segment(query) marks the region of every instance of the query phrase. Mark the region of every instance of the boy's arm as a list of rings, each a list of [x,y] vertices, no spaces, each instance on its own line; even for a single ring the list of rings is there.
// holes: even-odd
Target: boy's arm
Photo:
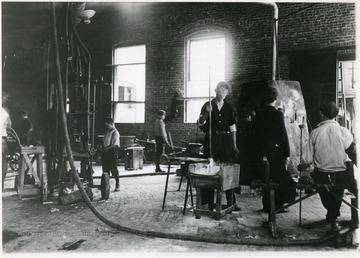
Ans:
[[[305,144],[305,149],[302,161],[301,162],[298,166],[297,168],[300,172],[305,170],[313,163],[313,159],[314,149],[310,136],[306,145]]]
[[[162,120],[160,124],[161,128],[162,136],[164,140],[165,144],[169,146],[170,145],[168,141],[166,132],[165,125],[163,121]]]
[[[115,148],[120,147],[120,135],[118,131],[115,131],[112,136],[111,140],[110,145],[103,148],[103,151],[105,151]]]

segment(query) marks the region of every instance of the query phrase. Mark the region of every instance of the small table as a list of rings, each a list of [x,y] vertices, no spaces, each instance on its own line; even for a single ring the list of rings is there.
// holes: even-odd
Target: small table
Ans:
[[[210,167],[209,164],[191,164],[189,167],[189,176],[191,180],[192,185],[196,188],[196,208],[194,212],[196,219],[200,219],[202,215],[213,217],[217,220],[229,213],[231,213],[235,208],[233,203],[233,199],[234,189],[239,186],[240,168],[240,164],[223,163],[215,164],[214,168],[218,167],[219,171],[214,174],[203,174],[198,172],[202,170],[208,171]],[[210,189],[216,191],[216,196],[215,211],[209,206],[202,205],[203,197],[203,193],[202,193],[204,189]],[[227,205],[222,205],[222,194],[226,191],[230,191],[230,197],[227,201]]]
[[[178,163],[185,163],[185,167],[188,167],[189,164],[194,163],[201,163],[208,162],[208,159],[191,157],[169,156],[171,157],[166,157],[168,165],[167,175],[166,178],[165,189],[164,193],[162,209],[164,209],[166,200],[168,184],[169,177],[171,164]],[[186,207],[188,196],[188,192],[190,188],[190,193],[192,199],[192,190],[192,189],[189,176],[187,169],[186,170],[185,174],[187,179],[187,184],[184,204],[183,213],[184,215],[186,211]],[[192,200],[192,206],[193,204],[193,199],[190,200]]]

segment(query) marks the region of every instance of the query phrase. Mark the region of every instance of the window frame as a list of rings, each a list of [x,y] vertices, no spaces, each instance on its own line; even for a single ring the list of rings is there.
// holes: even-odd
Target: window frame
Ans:
[[[190,62],[191,56],[190,52],[191,50],[191,42],[197,41],[201,41],[215,39],[224,39],[224,80],[226,80],[226,59],[228,39],[226,34],[224,31],[218,30],[213,31],[205,30],[207,31],[202,31],[194,33],[190,35],[184,39],[184,47],[185,45],[184,53],[185,57],[184,62],[184,99],[183,97],[184,103],[184,117],[183,122],[187,124],[193,124],[198,122],[196,121],[188,121],[187,107],[188,103],[186,102],[193,100],[203,100],[205,104],[205,102],[209,100],[209,95],[205,96],[201,96],[191,97],[188,96],[188,89],[190,80],[191,66]],[[211,90],[211,98],[215,97],[215,92]],[[200,115],[200,109],[199,112]]]
[[[114,123],[125,124],[145,124],[145,119],[146,113],[145,115],[146,107],[145,108],[146,100],[146,50],[147,52],[146,44],[138,42],[134,42],[130,44],[118,43],[112,47],[112,85],[111,96],[112,114],[114,118]],[[115,86],[116,72],[116,68],[123,66],[139,65],[144,64],[144,101],[132,100],[119,100],[117,96],[117,101],[115,95],[117,94],[119,95],[119,86]],[[141,62],[131,63],[133,62],[115,64],[115,55],[116,49],[136,47],[140,47],[144,46],[145,49],[144,54],[145,54],[143,63]],[[117,119],[116,115],[117,109],[121,109],[121,107],[117,107],[118,104],[143,105],[143,116],[141,121],[137,121],[131,122],[128,121],[124,122]]]

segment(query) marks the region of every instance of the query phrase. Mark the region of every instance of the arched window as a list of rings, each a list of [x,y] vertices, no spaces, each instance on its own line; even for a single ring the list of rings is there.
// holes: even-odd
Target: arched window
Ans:
[[[185,68],[186,72],[185,79],[185,122],[190,123],[196,122],[200,113],[201,107],[209,98],[209,92],[213,97],[215,94],[214,90],[218,82],[225,80],[225,35],[218,33],[200,33],[185,39],[186,48],[186,61]]]

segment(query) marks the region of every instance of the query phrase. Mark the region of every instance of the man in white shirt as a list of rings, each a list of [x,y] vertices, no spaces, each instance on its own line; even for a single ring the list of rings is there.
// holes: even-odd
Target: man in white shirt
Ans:
[[[2,110],[0,118],[1,118],[2,124],[2,186],[4,189],[4,182],[7,172],[7,163],[6,159],[7,149],[7,128],[10,128],[11,126],[11,122],[10,117],[7,111],[2,106]]]
[[[345,162],[349,161],[350,156],[355,164],[356,162],[356,154],[352,134],[348,129],[339,125],[335,120],[339,112],[339,109],[334,102],[328,102],[321,105],[320,110],[324,121],[318,124],[318,127],[311,132],[309,138],[304,154],[303,163],[298,166],[299,171],[304,170],[312,164],[315,168],[312,176],[316,184],[349,184],[347,176],[347,167]],[[318,191],[323,205],[327,210],[326,220],[331,223],[333,230],[339,229],[339,225],[336,221],[337,217],[340,216],[340,210],[344,189],[327,189],[325,188]]]

